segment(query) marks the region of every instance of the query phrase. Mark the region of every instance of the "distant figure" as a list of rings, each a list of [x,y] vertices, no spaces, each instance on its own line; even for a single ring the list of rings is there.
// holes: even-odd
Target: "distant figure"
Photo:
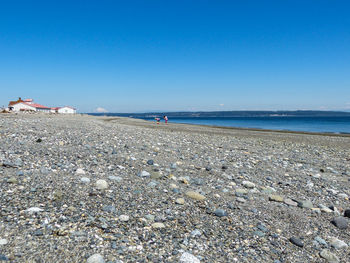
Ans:
[[[165,124],[169,123],[168,122],[168,117],[167,116],[163,116],[164,120],[165,120]]]
[[[160,118],[156,117],[155,119],[158,125],[160,122]]]

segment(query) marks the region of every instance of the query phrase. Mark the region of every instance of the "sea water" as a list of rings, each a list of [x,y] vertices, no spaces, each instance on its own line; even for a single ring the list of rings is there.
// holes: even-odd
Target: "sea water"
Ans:
[[[173,123],[196,124],[214,126],[232,127],[249,128],[293,131],[312,132],[341,133],[350,133],[350,117],[291,117],[287,116],[279,117],[274,117],[197,117],[175,118],[169,118],[169,123]],[[154,121],[154,118],[144,118],[145,120]]]

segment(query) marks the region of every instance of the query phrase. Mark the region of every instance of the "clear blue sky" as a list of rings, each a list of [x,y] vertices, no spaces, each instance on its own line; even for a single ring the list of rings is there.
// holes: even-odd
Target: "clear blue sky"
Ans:
[[[350,109],[350,1],[303,0],[249,1],[162,0],[126,1],[34,1],[12,1],[0,1],[0,107],[18,97],[35,99],[38,103],[50,106],[73,105],[81,112],[91,112],[100,106],[111,112],[124,112],[196,110],[267,110],[320,109],[341,110]]]

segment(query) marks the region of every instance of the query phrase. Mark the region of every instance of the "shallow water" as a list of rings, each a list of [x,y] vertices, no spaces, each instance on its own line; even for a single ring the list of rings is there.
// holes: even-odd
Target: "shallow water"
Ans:
[[[287,130],[294,131],[315,132],[340,133],[350,133],[350,117],[223,117],[204,118],[202,117],[191,117],[187,118],[169,118],[169,122],[177,123],[194,124],[209,125],[230,127],[253,128],[277,130]],[[154,118],[144,118],[145,120],[154,121]]]

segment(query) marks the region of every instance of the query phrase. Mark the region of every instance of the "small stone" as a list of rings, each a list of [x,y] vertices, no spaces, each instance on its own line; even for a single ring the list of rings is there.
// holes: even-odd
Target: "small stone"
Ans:
[[[116,176],[109,176],[108,178],[113,181],[120,182],[123,180],[122,177]]]
[[[177,204],[183,205],[185,202],[184,198],[179,198],[177,199],[176,199],[175,203],[176,201],[176,205]]]
[[[28,208],[27,210],[24,210],[29,213],[35,213],[45,211],[43,209],[36,207],[30,207],[32,208]]]
[[[154,163],[154,161],[152,160],[148,160],[147,163],[149,165],[153,165]]]
[[[137,175],[140,177],[150,177],[150,173],[146,171],[142,171]]]
[[[284,203],[290,206],[296,207],[298,204],[298,203],[289,198],[285,198],[287,199],[284,199]]]
[[[331,238],[330,243],[331,246],[337,249],[347,248],[348,246],[345,242],[334,237],[335,238]]]
[[[104,259],[103,259],[102,255],[98,254],[95,254],[91,256],[87,259],[86,263],[105,263]]]
[[[41,174],[46,175],[50,174],[49,173],[49,172],[48,168],[44,167],[41,167],[40,170]]]
[[[253,235],[260,237],[266,236],[265,235],[265,233],[261,231],[255,231],[254,230]]]
[[[269,231],[267,227],[262,223],[259,222],[257,225],[257,228],[262,231],[264,232],[268,232]]]
[[[0,239],[0,246],[3,245],[4,245],[8,244],[8,240],[6,239]]]
[[[153,172],[152,174],[151,172],[151,178],[154,179],[159,179],[163,177],[163,175],[162,174],[157,172]]]
[[[119,220],[123,222],[127,222],[129,220],[129,216],[127,215],[120,215],[119,218]]]
[[[242,184],[245,188],[255,188],[255,184],[249,181],[243,181]]]
[[[17,178],[16,177],[12,177],[8,179],[7,182],[8,183],[13,184],[17,184],[18,182]]]
[[[79,168],[76,170],[76,174],[79,175],[85,175],[85,171],[81,168]]]
[[[326,241],[320,237],[318,236],[316,236],[315,238],[315,242],[316,241],[320,244],[327,247],[328,245]]]
[[[200,260],[198,258],[191,254],[187,252],[184,252],[181,256],[179,260],[180,263],[200,263]]]
[[[160,222],[155,222],[157,223],[153,223],[152,226],[152,227],[157,229],[164,228],[165,228],[165,225],[164,224]]]
[[[189,234],[193,237],[200,236],[202,235],[202,234],[200,230],[196,229],[194,230]]]
[[[90,179],[86,177],[82,177],[80,180],[81,182],[86,183],[90,183]]]
[[[189,184],[189,180],[188,179],[184,177],[180,177],[179,180],[181,182],[188,185]]]
[[[64,195],[62,191],[55,191],[53,195],[53,200],[56,201],[61,201],[63,199],[63,195]]]
[[[158,184],[159,183],[155,181],[151,181],[150,184],[149,182],[147,186],[153,188],[157,186]]]
[[[192,199],[196,200],[201,201],[205,199],[205,196],[202,195],[196,192],[192,191],[188,191],[187,193],[186,191],[186,196]]]
[[[334,218],[331,222],[331,223],[340,229],[346,229],[348,225],[348,222],[346,218],[344,217],[338,217]]]
[[[244,203],[247,201],[245,199],[241,197],[237,197],[236,200],[236,201],[240,203]]]
[[[325,259],[326,259],[328,263],[336,263],[340,262],[339,258],[328,250],[329,249],[324,249],[320,252],[320,256]]]
[[[320,212],[329,213],[333,213],[334,211],[327,207],[323,207],[319,209],[322,211]]]
[[[285,199],[281,196],[277,195],[270,195],[269,198],[270,201],[281,202],[285,201],[283,200]]]
[[[33,232],[34,237],[35,236],[42,236],[43,235],[43,231],[40,229],[39,229]]]
[[[344,213],[344,217],[350,218],[350,209],[346,209]]]
[[[235,194],[237,197],[241,197],[248,194],[248,191],[245,189],[243,189],[239,188],[235,190]]]
[[[313,208],[313,205],[311,201],[307,200],[301,200],[303,201],[298,201],[298,206],[302,208],[309,208],[309,209]]]
[[[261,191],[266,194],[271,194],[277,191],[273,188],[271,187],[261,187]]]
[[[304,245],[302,241],[300,239],[295,237],[292,237],[288,240],[290,240],[290,242],[299,247],[303,247]]]
[[[225,210],[221,209],[216,209],[214,212],[215,215],[219,217],[222,217],[227,216],[227,212]]]
[[[116,211],[116,210],[115,206],[109,205],[105,206],[102,208],[103,211],[111,213],[115,213]]]
[[[108,188],[108,184],[105,180],[101,179],[99,180],[97,180],[95,186],[96,184],[96,188],[100,190],[103,190]]]
[[[149,214],[145,216],[146,219],[150,221],[154,221],[155,217],[154,215]]]
[[[0,261],[9,261],[9,258],[2,254],[0,254]]]

